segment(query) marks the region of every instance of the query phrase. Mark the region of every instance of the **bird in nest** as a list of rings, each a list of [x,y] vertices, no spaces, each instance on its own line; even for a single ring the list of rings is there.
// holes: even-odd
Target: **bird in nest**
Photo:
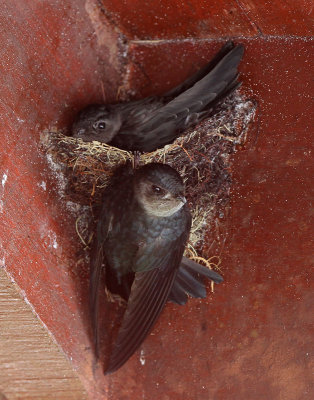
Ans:
[[[114,104],[91,105],[81,111],[72,126],[72,136],[87,141],[97,141],[109,144],[124,150],[142,152],[151,152],[173,142],[177,137],[182,136],[187,129],[195,126],[201,121],[216,113],[217,105],[242,84],[238,80],[238,67],[243,55],[244,49],[243,45],[234,45],[230,40],[221,49],[212,60],[195,74],[176,87],[160,97],[152,96],[140,100]]]
[[[92,249],[91,256],[90,287],[90,307],[96,356],[99,356],[99,335],[98,328],[100,278],[104,274],[107,289],[112,293],[121,296],[128,304],[106,368],[104,373],[111,373],[122,367],[142,343],[153,327],[168,300],[183,306],[189,297],[202,298],[206,296],[205,278],[220,283],[224,279],[217,273],[182,256],[189,236],[191,225],[191,215],[185,197],[185,190],[183,180],[177,171],[166,164],[151,163],[134,170],[128,163],[117,167],[104,193],[102,206]]]

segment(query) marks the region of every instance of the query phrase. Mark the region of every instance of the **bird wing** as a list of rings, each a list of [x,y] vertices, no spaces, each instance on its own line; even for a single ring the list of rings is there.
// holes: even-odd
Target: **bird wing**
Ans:
[[[180,305],[184,305],[188,299],[188,295],[195,298],[202,298],[206,297],[206,287],[204,283],[205,278],[210,279],[216,283],[220,283],[224,280],[218,273],[208,268],[197,263],[190,259],[183,257],[179,268],[177,274],[176,278],[171,290],[168,300],[176,303]]]
[[[169,91],[162,97],[165,98],[169,98],[169,100],[176,97],[188,89],[192,87],[195,83],[199,81],[207,75],[224,57],[226,55],[235,47],[232,41],[228,41],[211,60],[209,63],[208,63],[194,74],[185,80],[185,81]]]
[[[141,124],[139,124],[133,132],[126,130],[118,134],[115,139],[133,150],[144,151],[152,151],[169,143],[175,139],[183,129],[187,128],[192,124],[196,124],[203,111],[216,104],[217,100],[225,97],[240,84],[237,82],[238,72],[238,66],[243,55],[244,48],[241,44],[229,50],[227,48],[218,53],[217,58],[214,63],[210,63],[209,66],[215,65],[204,77],[195,83],[195,78],[191,77],[191,81],[187,86],[193,82],[194,85],[181,93],[179,89],[173,91],[180,94],[165,105],[160,107],[150,114],[150,118],[145,118]],[[200,76],[204,74],[203,70]]]
[[[177,269],[180,263],[189,232],[189,228],[174,241],[170,242],[159,238],[157,244],[145,246],[140,249],[137,258],[141,265],[143,261],[151,268],[147,271],[141,269],[136,272],[127,307],[109,363],[106,373],[110,373],[115,371],[123,365],[140,345],[151,330],[154,324],[164,307],[167,300],[177,273]],[[147,264],[150,259],[151,263]]]
[[[89,289],[89,302],[91,317],[93,335],[94,341],[94,345],[96,358],[100,357],[99,356],[99,350],[98,327],[98,321],[99,299],[99,289],[101,278],[101,274],[103,270],[104,254],[104,245],[110,231],[111,227],[112,216],[108,216],[108,218],[103,218],[100,224],[97,225],[101,227],[101,235],[98,228],[97,237],[94,242],[91,254],[90,278]]]
[[[98,324],[99,291],[101,275],[105,270],[103,266],[105,254],[106,241],[114,225],[116,225],[116,221],[120,218],[124,208],[122,203],[118,205],[121,207],[112,207],[112,203],[109,196],[105,194],[103,201],[102,209],[97,226],[97,232],[93,242],[91,253],[90,278],[89,287],[89,304],[94,342],[95,354],[98,359],[99,353]],[[114,193],[117,182],[120,189],[120,181],[129,180],[133,170],[129,164],[118,166],[115,171],[110,186],[109,185],[105,193]],[[127,201],[127,194],[124,193],[123,201]]]

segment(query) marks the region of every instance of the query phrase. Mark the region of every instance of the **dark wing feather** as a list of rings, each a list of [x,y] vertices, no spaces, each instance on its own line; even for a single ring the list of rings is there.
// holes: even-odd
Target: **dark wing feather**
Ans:
[[[206,287],[204,283],[205,278],[212,280],[216,283],[219,283],[223,281],[223,279],[219,274],[212,270],[197,263],[190,259],[183,257],[173,286],[169,295],[169,300],[176,303],[180,305],[184,305],[188,299],[187,295],[196,298],[204,298],[206,295]]]
[[[222,276],[213,270],[201,265],[190,259],[185,257],[183,257],[179,271],[184,270],[185,272],[189,272],[190,274],[194,274],[196,273],[200,275],[200,277],[207,278],[215,282],[215,283],[219,283],[223,282],[223,280]]]
[[[98,358],[99,354],[98,325],[99,292],[99,287],[101,278],[101,274],[106,270],[102,268],[104,262],[105,250],[105,244],[115,219],[120,216],[120,210],[116,208],[112,207],[112,203],[110,200],[110,194],[114,194],[115,187],[118,183],[118,188],[120,188],[120,183],[124,180],[130,181],[130,177],[132,174],[132,169],[129,163],[118,166],[115,170],[111,182],[106,191],[104,196],[102,209],[100,218],[97,225],[97,232],[93,244],[91,254],[90,280],[89,285],[89,303],[94,343],[96,357]],[[126,200],[126,196],[124,195],[124,199]]]
[[[179,305],[184,305],[186,304],[188,300],[188,296],[184,290],[182,290],[181,286],[175,281],[172,288],[168,298],[168,301],[170,301]]]
[[[199,298],[205,298],[206,296],[206,289],[204,285],[202,284],[195,278],[190,274],[187,274],[185,270],[182,271],[182,269],[176,278],[176,285],[183,291],[187,294],[194,297]]]
[[[101,227],[101,235],[97,234],[93,247],[91,254],[90,281],[89,288],[89,302],[91,318],[95,352],[96,358],[100,357],[99,356],[98,324],[99,298],[99,288],[101,277],[102,270],[102,266],[104,261],[104,244],[109,232],[111,223],[109,214],[105,214],[108,218],[104,217],[101,222],[97,225]]]
[[[134,133],[122,130],[115,139],[120,142],[119,145],[132,150],[145,151],[152,151],[173,141],[181,132],[192,124],[196,124],[200,115],[204,118],[203,110],[210,109],[219,100],[225,97],[238,86],[237,78],[238,74],[238,66],[243,55],[244,46],[238,45],[223,55],[223,56],[210,72],[188,89],[179,95],[162,107],[151,113],[151,118],[143,120],[142,124],[138,125]]]
[[[137,258],[139,269],[136,273],[127,307],[109,363],[106,373],[114,372],[124,364],[141,344],[151,330],[164,307],[174,282],[188,236],[190,229],[191,217],[188,211],[182,217],[184,222],[185,228],[177,239],[171,241],[166,237],[162,241],[161,237],[148,245],[146,251],[142,249],[140,250]],[[154,266],[154,268],[144,271],[140,268],[142,264],[146,264],[147,268]],[[143,257],[147,257],[146,261]]]
[[[147,272],[140,272],[136,273],[134,282],[132,286],[131,293],[128,304],[118,336],[106,373],[112,373],[122,366],[131,356],[140,345],[149,333],[160,314],[168,298],[176,273],[175,269],[171,270],[169,274],[161,274],[159,270],[155,269]]]
[[[191,87],[197,82],[206,76],[223,58],[227,54],[235,47],[232,41],[228,41],[219,51],[212,59],[212,60],[190,77],[176,87],[167,92],[163,97],[169,99],[168,102],[172,98],[176,97]]]

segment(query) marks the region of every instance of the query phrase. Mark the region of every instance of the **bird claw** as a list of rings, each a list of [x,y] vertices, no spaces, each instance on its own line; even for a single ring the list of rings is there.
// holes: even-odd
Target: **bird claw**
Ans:
[[[140,162],[140,158],[141,154],[139,151],[134,151],[133,154],[133,168],[135,169],[139,166]]]

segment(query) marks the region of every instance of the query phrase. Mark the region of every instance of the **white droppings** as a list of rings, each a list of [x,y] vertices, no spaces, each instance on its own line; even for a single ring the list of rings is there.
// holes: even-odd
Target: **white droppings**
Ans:
[[[1,259],[0,257],[0,268],[5,267],[5,259],[4,255]]]
[[[45,247],[52,249],[58,249],[59,247],[59,245],[57,241],[57,237],[56,233],[52,230],[48,228],[48,224],[47,223],[43,223],[39,229],[40,237]]]
[[[4,204],[3,200],[5,185],[7,181],[8,177],[8,170],[6,170],[3,174],[1,181],[0,193],[0,213],[3,213],[4,209]]]
[[[53,242],[53,248],[57,249],[58,245],[57,241],[55,239]]]
[[[63,197],[67,182],[67,181],[63,172],[63,167],[55,162],[50,154],[47,154],[47,159],[49,166],[55,177],[57,182],[57,187],[60,197]]]
[[[6,171],[3,175],[1,183],[3,188],[4,188],[7,181],[8,175],[8,171]]]
[[[38,184],[39,188],[40,186],[45,192],[46,190],[46,183],[47,182],[43,181],[39,183]]]
[[[66,177],[64,172],[65,168],[61,165],[55,162],[52,157],[50,153],[46,155],[48,164],[53,174],[56,179],[58,193],[61,199],[64,199],[65,195],[65,191],[68,181],[67,177]],[[80,205],[80,204],[68,200],[64,202],[67,209],[74,215],[80,215],[83,213],[88,213],[89,207]],[[46,182],[41,182],[40,186],[46,189]],[[42,186],[44,183],[44,187]]]
[[[50,230],[49,232],[48,230],[47,237],[48,239],[46,243],[48,247],[56,249],[58,248],[57,237],[56,233]]]
[[[144,350],[142,349],[140,353],[140,359],[139,359],[142,366],[145,365],[146,360],[145,359]]]
[[[83,206],[79,204],[68,200],[65,204],[67,209],[74,214],[80,215],[83,213],[88,211],[89,209],[89,207],[87,206]]]
[[[91,215],[89,206],[85,206],[75,202],[71,201],[66,193],[66,188],[68,184],[68,179],[66,175],[66,167],[62,164],[55,162],[50,153],[46,154],[48,165],[55,180],[58,194],[61,201],[64,207],[73,217],[77,221],[79,217],[79,222],[77,228],[84,240],[88,241],[89,237],[89,232],[88,227],[90,224]],[[55,233],[49,230],[48,226],[44,225],[40,231],[41,233],[41,237],[47,247],[60,250],[60,243],[57,242],[57,237]],[[46,146],[49,144],[49,139],[44,134],[42,139]],[[46,182],[41,182],[40,186],[46,191]],[[86,251],[86,256],[88,259],[88,254]]]

